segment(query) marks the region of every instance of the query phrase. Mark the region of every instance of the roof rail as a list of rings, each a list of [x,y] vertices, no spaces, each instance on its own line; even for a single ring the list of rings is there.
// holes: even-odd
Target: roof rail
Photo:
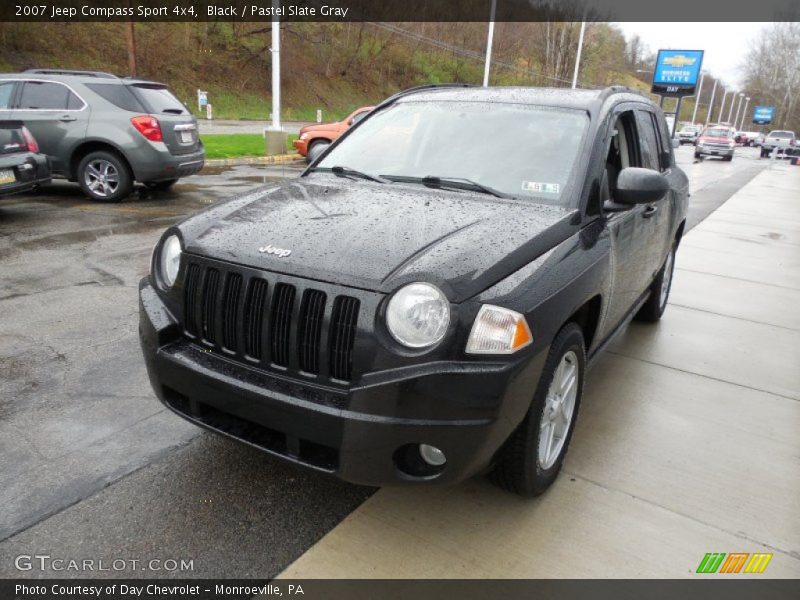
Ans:
[[[112,79],[120,79],[115,75],[110,73],[97,71],[87,71],[63,69],[51,69],[35,68],[26,70],[25,73],[47,75],[58,75],[79,76]]]
[[[598,100],[602,101],[604,100],[613,94],[626,92],[631,93],[638,93],[638,91],[631,88],[627,86],[619,85],[613,85],[605,88],[601,91],[598,97]]]
[[[416,93],[436,89],[461,88],[467,88],[478,87],[473,84],[467,83],[444,83],[440,84],[425,84],[406,89],[396,93],[377,105],[376,109],[388,104],[392,103],[398,99]]]

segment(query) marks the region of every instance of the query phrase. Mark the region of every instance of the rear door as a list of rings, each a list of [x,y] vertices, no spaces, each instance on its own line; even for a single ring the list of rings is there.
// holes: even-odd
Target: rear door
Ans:
[[[90,112],[88,104],[69,86],[61,82],[37,80],[25,80],[16,96],[15,109],[12,114],[14,119],[21,120],[37,140],[41,152],[49,156],[53,171],[63,175],[68,174],[68,162],[73,148],[85,138]]]
[[[158,119],[161,126],[164,142],[172,155],[181,155],[193,153],[200,149],[200,144],[196,119],[182,102],[172,94],[168,87],[162,84],[145,82],[137,82],[129,85],[131,90],[150,114]]]

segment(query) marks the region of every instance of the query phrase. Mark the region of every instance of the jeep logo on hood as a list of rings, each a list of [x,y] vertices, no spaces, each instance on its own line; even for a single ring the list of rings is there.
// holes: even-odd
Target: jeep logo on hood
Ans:
[[[281,258],[288,257],[292,251],[288,249],[283,249],[270,245],[259,247],[259,252],[265,254],[270,254]]]

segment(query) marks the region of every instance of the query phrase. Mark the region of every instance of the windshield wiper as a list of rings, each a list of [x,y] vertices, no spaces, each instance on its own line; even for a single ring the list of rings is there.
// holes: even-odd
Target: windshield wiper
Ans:
[[[449,188],[475,191],[501,198],[509,198],[513,199],[516,197],[485,185],[466,178],[456,177],[445,177],[431,176],[419,177],[384,175],[394,181],[413,183],[421,183],[425,186],[439,188]]]
[[[391,181],[380,176],[373,175],[366,173],[347,167],[338,165],[329,168],[330,172],[341,177],[356,177],[380,183],[391,183]],[[327,169],[324,167],[314,167],[313,171]]]

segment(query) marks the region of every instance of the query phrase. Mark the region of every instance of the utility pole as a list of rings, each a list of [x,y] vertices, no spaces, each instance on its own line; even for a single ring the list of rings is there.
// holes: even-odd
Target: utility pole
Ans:
[[[584,38],[586,21],[582,21],[581,24],[580,32],[577,50],[572,83],[572,89],[575,89],[577,86],[577,82]]]
[[[489,81],[489,77],[493,40],[495,22],[496,8],[496,0],[492,0],[488,33],[485,63],[483,82],[483,87],[488,87]]]
[[[715,94],[718,82],[719,81],[715,80],[714,85],[712,89],[712,93],[708,111],[707,112],[707,117],[705,123],[706,128],[710,121],[713,109],[713,105],[715,97]]]
[[[136,45],[134,23],[133,21],[129,21],[125,24],[128,58],[128,69],[130,77],[137,77]]]
[[[696,124],[695,123],[696,116],[699,102],[702,91],[703,84],[705,75],[705,72],[701,73],[701,77],[697,93],[695,97],[694,108],[692,118],[692,125]]]

